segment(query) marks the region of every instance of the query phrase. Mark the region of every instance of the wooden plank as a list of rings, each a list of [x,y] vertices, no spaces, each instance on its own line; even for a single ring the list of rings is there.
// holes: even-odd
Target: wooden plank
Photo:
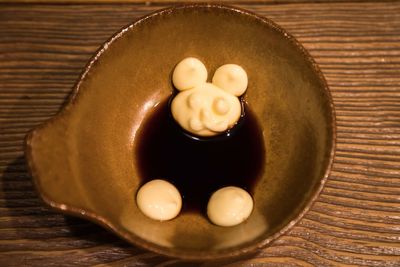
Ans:
[[[0,3],[13,3],[42,4],[50,3],[55,4],[86,4],[90,3],[99,4],[103,3],[110,4],[132,3],[145,4],[174,4],[180,1],[164,0],[151,0],[147,1],[143,0],[0,0]],[[186,0],[180,2],[193,3],[202,3],[206,2],[213,3],[247,4],[277,4],[306,3],[316,3],[349,2],[348,0],[211,0],[207,1],[199,0]],[[353,0],[351,2],[377,2],[372,0]],[[394,0],[381,0],[381,2],[391,2]]]
[[[321,3],[305,4],[301,1],[286,1],[278,5],[246,4],[242,2],[240,6],[270,18],[285,28],[301,41],[320,65],[330,86],[337,112],[338,142],[334,166],[326,187],[318,201],[302,221],[289,233],[251,259],[233,263],[234,266],[250,266],[260,264],[264,266],[334,266],[341,265],[400,266],[400,24],[400,2],[383,3]],[[99,227],[85,221],[54,213],[42,205],[34,190],[23,159],[23,138],[27,131],[55,114],[63,103],[85,64],[97,48],[113,33],[136,18],[163,7],[162,2],[154,6],[145,4],[69,5],[0,5],[0,242],[0,266],[59,266],[104,264],[102,266],[189,266],[185,263],[159,256],[131,246]],[[220,266],[222,263],[197,263],[190,266]]]

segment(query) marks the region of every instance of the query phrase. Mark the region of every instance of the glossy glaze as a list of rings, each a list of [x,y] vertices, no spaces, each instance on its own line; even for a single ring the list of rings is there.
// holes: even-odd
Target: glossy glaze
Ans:
[[[164,10],[143,18],[124,29],[104,45],[86,68],[74,91],[72,99],[58,116],[28,134],[26,153],[31,173],[39,193],[47,204],[61,211],[89,219],[104,226],[134,244],[166,255],[188,259],[213,259],[247,254],[273,241],[292,226],[303,216],[320,192],[329,172],[334,151],[335,127],[332,103],[327,86],[319,70],[307,53],[292,37],[270,21],[242,10],[216,5],[189,5]],[[249,90],[245,99],[258,119],[268,155],[265,160],[263,173],[254,189],[255,208],[247,223],[227,229],[211,225],[203,216],[188,213],[170,222],[161,224],[144,217],[134,204],[134,195],[140,183],[139,172],[132,155],[136,149],[137,130],[141,127],[144,117],[152,111],[155,105],[170,95],[172,90],[170,73],[177,61],[188,56],[199,57],[213,72],[219,66],[227,62],[239,64],[245,68],[249,76]],[[155,70],[149,62],[159,62]]]

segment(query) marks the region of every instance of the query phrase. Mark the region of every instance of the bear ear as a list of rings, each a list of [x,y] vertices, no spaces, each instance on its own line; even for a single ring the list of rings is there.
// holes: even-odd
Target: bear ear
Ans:
[[[240,66],[235,64],[227,64],[220,67],[216,70],[212,80],[212,83],[227,92],[231,94],[236,96],[240,96],[246,91],[248,84],[248,79],[247,74],[244,69]]]
[[[207,80],[207,70],[205,66],[201,61],[197,59],[192,57],[188,57],[179,62],[176,66],[173,72],[172,79],[174,86],[180,91],[191,89],[206,82]]]

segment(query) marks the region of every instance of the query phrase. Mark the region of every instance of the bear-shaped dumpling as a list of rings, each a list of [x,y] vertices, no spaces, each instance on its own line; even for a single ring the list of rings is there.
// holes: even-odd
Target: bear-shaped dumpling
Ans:
[[[241,104],[239,98],[247,89],[248,81],[247,75],[243,68],[234,64],[227,64],[220,67],[216,70],[211,83],[207,83],[207,69],[201,61],[195,58],[189,57],[181,61],[175,68],[172,76],[173,84],[179,92],[172,101],[171,106],[172,115],[176,122],[185,130],[197,136],[206,137],[214,136],[222,133],[233,127],[237,122],[241,115]]]

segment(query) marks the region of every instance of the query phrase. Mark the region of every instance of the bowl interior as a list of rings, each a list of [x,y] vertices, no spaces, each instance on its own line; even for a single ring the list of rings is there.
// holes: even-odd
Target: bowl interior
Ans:
[[[41,193],[54,207],[77,212],[108,226],[128,240],[154,250],[171,255],[219,255],[267,243],[301,213],[321,187],[321,182],[330,163],[333,140],[333,122],[330,98],[323,80],[300,47],[279,29],[267,21],[230,8],[213,6],[198,6],[171,9],[150,16],[134,24],[105,46],[78,85],[79,92],[59,117],[35,132],[32,138],[32,159]],[[137,136],[145,119],[158,103],[169,97],[172,93],[171,72],[179,61],[188,56],[197,57],[205,63],[210,77],[221,64],[234,63],[244,66],[249,78],[249,86],[245,99],[261,125],[266,151],[264,171],[254,190],[255,209],[247,222],[234,227],[223,228],[211,224],[203,215],[195,213],[185,213],[170,221],[158,222],[147,218],[138,209],[135,202],[135,194],[141,182],[134,157]]]

